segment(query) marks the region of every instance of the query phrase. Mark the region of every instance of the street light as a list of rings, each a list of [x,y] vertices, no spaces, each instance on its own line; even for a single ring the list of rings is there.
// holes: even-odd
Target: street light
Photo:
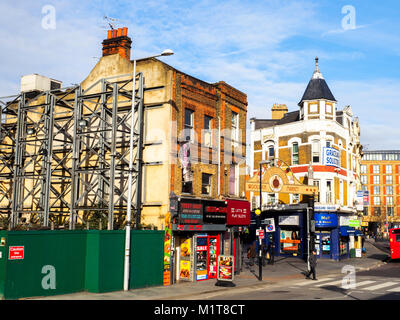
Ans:
[[[133,82],[132,93],[131,116],[130,144],[129,157],[128,191],[127,212],[126,220],[125,245],[124,275],[124,292],[129,289],[130,249],[131,216],[132,196],[132,183],[134,167],[133,166],[133,144],[135,132],[134,123],[134,113],[136,101],[136,65],[138,59],[133,59]],[[139,189],[141,188],[142,152],[142,132],[139,133],[138,152],[138,182],[139,186],[137,191],[136,189],[137,204],[141,201],[141,193]],[[153,58],[161,56],[169,56],[175,53],[170,49],[166,49],[160,54],[139,59],[141,60]],[[136,205],[136,229],[140,221],[140,205]]]

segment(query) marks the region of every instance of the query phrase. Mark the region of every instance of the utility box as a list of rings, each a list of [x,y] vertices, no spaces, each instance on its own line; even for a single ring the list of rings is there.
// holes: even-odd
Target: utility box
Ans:
[[[32,74],[30,75],[26,75],[21,77],[21,92],[46,91],[52,90],[59,89],[62,87],[62,82],[57,80],[51,79],[47,77],[37,74]]]

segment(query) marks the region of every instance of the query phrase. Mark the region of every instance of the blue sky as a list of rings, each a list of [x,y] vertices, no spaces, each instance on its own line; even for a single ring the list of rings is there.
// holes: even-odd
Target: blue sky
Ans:
[[[117,19],[116,27],[128,26],[133,43],[133,56],[138,58],[157,53],[166,48],[174,49],[175,55],[161,59],[182,71],[208,82],[225,81],[248,95],[248,117],[268,118],[273,103],[287,104],[290,111],[297,110],[297,105],[313,72],[315,55],[320,58],[320,69],[338,102],[339,109],[351,104],[355,116],[359,117],[361,128],[361,142],[368,149],[400,149],[400,127],[398,123],[400,116],[400,35],[400,2],[393,0],[380,1],[360,0],[354,1],[330,0],[308,1],[273,0],[269,1],[191,1],[101,0],[37,1],[16,0],[0,2],[0,36],[2,40],[0,54],[0,96],[18,93],[21,75],[37,73],[61,80],[66,85],[82,81],[94,66],[101,54],[101,42],[106,36],[105,15]],[[45,29],[41,26],[44,15],[41,9],[46,5],[52,5],[56,11],[56,29]],[[355,10],[355,29],[344,29],[341,22],[349,15],[341,9],[350,5]]]

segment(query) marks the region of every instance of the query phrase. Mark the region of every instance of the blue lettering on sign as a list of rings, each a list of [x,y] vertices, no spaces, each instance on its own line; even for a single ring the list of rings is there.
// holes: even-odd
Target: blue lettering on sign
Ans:
[[[340,155],[339,151],[333,148],[324,147],[324,165],[340,167]]]
[[[314,216],[315,220],[315,226],[318,227],[336,227],[337,225],[337,215],[335,214],[317,214],[316,212]]]

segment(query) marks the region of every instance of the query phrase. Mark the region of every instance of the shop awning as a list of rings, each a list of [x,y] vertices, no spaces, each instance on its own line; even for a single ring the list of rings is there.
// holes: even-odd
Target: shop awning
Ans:
[[[340,234],[343,236],[363,236],[363,234],[360,230],[356,230],[355,228],[347,226],[341,226],[340,229]]]

